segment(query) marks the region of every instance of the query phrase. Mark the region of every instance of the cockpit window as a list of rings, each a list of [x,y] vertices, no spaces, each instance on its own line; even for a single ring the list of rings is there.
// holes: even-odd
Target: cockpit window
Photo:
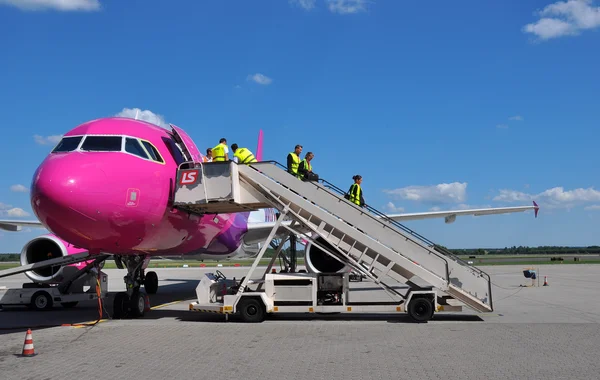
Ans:
[[[74,151],[78,146],[82,138],[82,136],[76,136],[72,137],[63,137],[56,147],[54,148],[52,152],[67,152]]]
[[[122,136],[86,136],[86,137],[82,145],[81,150],[88,151],[121,151]]]
[[[145,159],[149,158],[142,146],[140,144],[139,140],[127,137],[126,139],[125,150],[127,152],[143,158]]]
[[[163,163],[164,162],[160,154],[153,145],[146,141],[141,141],[153,160],[159,162]]]

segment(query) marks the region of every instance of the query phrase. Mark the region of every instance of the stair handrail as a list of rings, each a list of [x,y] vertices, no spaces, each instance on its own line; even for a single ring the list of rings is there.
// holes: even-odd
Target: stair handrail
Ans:
[[[428,246],[430,252],[444,261],[448,258],[462,266],[479,275],[486,278],[488,282],[492,280],[489,275],[478,268],[472,266],[445,248],[435,243],[400,223],[390,218],[385,214],[374,208],[366,204],[365,207],[368,211],[377,216],[369,215],[371,218],[385,225],[384,221],[401,230],[413,237],[420,240]],[[342,196],[331,193],[330,194],[346,201],[351,205],[360,209],[361,207],[343,198],[343,196],[346,192],[323,178],[319,178],[317,182],[321,183],[323,188],[332,190]],[[274,160],[266,160],[248,165],[255,170],[260,171],[258,168],[261,164],[272,164],[286,171],[288,167]],[[309,183],[314,181],[305,181]],[[447,272],[447,277],[449,280],[449,276]],[[445,269],[448,272],[448,268]]]

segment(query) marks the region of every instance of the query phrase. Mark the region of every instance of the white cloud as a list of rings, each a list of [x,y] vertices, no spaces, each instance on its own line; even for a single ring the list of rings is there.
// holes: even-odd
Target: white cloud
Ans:
[[[6,204],[0,202],[0,215],[4,216],[15,217],[26,217],[30,215],[29,213],[25,211],[21,208],[14,208],[10,205]]]
[[[590,211],[599,211],[600,209],[600,205],[590,205],[592,206],[587,206],[583,209],[585,210]]]
[[[10,217],[26,217],[30,215],[30,214],[20,208],[12,208],[8,210],[7,209],[6,214]]]
[[[290,4],[294,4],[299,6],[306,10],[309,10],[315,7],[316,0],[289,0]]]
[[[513,190],[504,189],[499,191],[499,194],[493,198],[494,201],[509,202],[515,202],[536,201],[541,207],[554,208],[570,208],[587,203],[600,202],[600,191],[590,188],[585,189],[581,188],[565,191],[563,187],[555,187],[536,194],[531,194]]]
[[[10,187],[10,190],[14,192],[28,192],[29,190],[28,188],[23,185],[19,184],[15,184]]]
[[[326,0],[328,7],[331,12],[342,14],[352,14],[360,12],[367,10],[366,9],[367,0]]]
[[[63,135],[53,135],[45,136],[37,135],[37,134],[33,136],[35,142],[40,145],[45,145],[52,144],[52,145],[56,144],[61,140],[62,136]]]
[[[60,11],[96,11],[101,9],[99,0],[0,0],[0,4],[4,4],[11,5],[26,11],[39,11],[48,9],[52,9]]]
[[[491,205],[488,204],[484,205],[471,205],[463,203],[460,204],[454,205],[453,205],[449,207],[445,207],[443,208],[439,206],[435,206],[430,208],[429,211],[435,212],[457,210],[474,209],[491,208]]]
[[[132,108],[134,109],[127,108],[123,108],[123,110],[114,116],[131,118],[141,120],[143,120],[161,127],[168,129],[170,128],[167,122],[165,121],[163,116],[156,114],[149,110],[142,110],[138,108]]]
[[[566,1],[559,1],[547,6],[538,13],[541,19],[534,23],[527,24],[523,28],[523,32],[532,33],[542,40],[546,40],[563,36],[571,36],[580,34],[581,31],[600,27],[600,6],[592,6],[594,0],[570,0]]]
[[[474,209],[478,209],[489,208],[493,207],[490,204],[474,205],[462,203],[457,205],[456,205],[449,208],[449,210],[455,210]]]
[[[522,116],[518,115],[514,116],[509,117],[509,120],[516,121],[522,121],[524,120]]]
[[[384,190],[385,193],[396,198],[413,201],[427,203],[457,203],[464,202],[466,198],[466,191],[467,183],[453,182],[455,183],[446,183],[430,186],[411,186],[390,190]]]
[[[272,83],[272,79],[262,74],[258,73],[257,73],[253,75],[249,75],[247,79],[255,82],[262,85],[268,85]]]
[[[508,125],[504,124],[500,124],[496,125],[496,128],[501,129],[507,129],[508,127]]]
[[[392,202],[388,202],[385,208],[391,212],[403,212],[404,210],[404,208],[402,207],[398,207],[393,203]]]

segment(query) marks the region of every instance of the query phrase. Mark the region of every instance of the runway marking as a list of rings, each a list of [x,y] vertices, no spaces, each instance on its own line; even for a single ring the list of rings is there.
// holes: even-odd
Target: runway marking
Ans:
[[[96,320],[92,320],[94,321],[81,322],[77,322],[70,324],[63,324],[60,326],[65,327],[70,327],[77,328],[90,327],[96,323]],[[97,322],[99,323],[104,322],[109,320],[107,319],[102,319]]]

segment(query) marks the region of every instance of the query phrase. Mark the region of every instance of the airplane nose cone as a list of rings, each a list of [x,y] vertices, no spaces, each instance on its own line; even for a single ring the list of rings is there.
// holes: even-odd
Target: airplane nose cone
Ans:
[[[45,160],[35,173],[32,181],[31,192],[31,202],[32,208],[38,219],[44,223],[51,231],[67,240],[71,235],[81,236],[81,231],[98,222],[97,214],[98,210],[97,202],[106,190],[106,174],[94,164],[86,162],[85,156],[78,153],[52,155]],[[74,245],[75,241],[71,241]]]

